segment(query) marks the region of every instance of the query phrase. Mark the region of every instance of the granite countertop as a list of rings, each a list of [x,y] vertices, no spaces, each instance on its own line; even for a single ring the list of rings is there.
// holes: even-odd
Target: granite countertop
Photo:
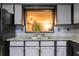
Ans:
[[[38,38],[34,36],[17,36],[6,40],[9,41],[21,41],[34,40],[39,40],[37,41],[42,40],[69,40],[73,41],[77,43],[79,43],[79,35],[77,34],[68,35],[70,34],[66,35],[55,35],[48,37],[44,36],[46,37]]]
[[[55,36],[51,37],[48,37],[50,38],[46,37],[38,38],[38,39],[35,37],[30,38],[32,37],[29,38],[27,37],[16,37],[9,39],[7,39],[7,41],[16,40],[21,40],[25,41],[26,40],[71,40],[72,38],[73,37],[63,36]]]

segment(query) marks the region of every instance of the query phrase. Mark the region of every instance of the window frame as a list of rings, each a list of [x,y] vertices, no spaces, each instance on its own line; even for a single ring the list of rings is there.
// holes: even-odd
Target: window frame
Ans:
[[[23,10],[24,14],[23,12],[24,18],[24,23],[25,29],[24,27],[25,32],[24,30],[25,33],[54,33],[54,29],[55,21],[57,21],[57,8],[58,7],[54,6],[51,8],[40,8],[42,9],[37,8],[33,8],[31,9],[30,7],[30,9],[26,7],[26,8],[23,9],[24,11]],[[53,27],[52,31],[48,31],[48,32],[47,31],[41,32],[42,31],[37,32],[33,31],[35,32],[30,32],[26,31],[26,20],[27,22],[25,15],[25,13],[29,10],[50,10],[54,11],[54,15],[55,15],[53,22]],[[52,12],[52,14],[53,14],[53,13]]]

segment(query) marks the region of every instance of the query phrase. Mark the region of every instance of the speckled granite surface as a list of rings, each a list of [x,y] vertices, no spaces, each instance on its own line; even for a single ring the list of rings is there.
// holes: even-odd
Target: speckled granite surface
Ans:
[[[21,41],[32,40],[69,40],[79,43],[79,35],[77,34],[54,34],[56,35],[46,36],[45,37],[43,36],[39,38],[38,38],[34,36],[19,36],[12,38],[6,40],[8,41],[19,41],[17,40]]]

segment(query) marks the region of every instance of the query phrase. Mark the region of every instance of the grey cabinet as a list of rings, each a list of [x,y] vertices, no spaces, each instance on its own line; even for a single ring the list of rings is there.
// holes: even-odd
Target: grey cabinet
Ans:
[[[57,24],[71,24],[71,5],[57,5],[57,22],[58,20]]]
[[[10,56],[66,56],[67,55],[66,51],[66,47],[67,43],[66,41],[10,41],[10,48],[9,46],[10,52]]]
[[[41,47],[41,56],[54,56],[54,47]]]
[[[25,44],[25,56],[39,56],[39,41],[26,41]]]
[[[25,56],[39,56],[39,47],[25,47]]]
[[[74,4],[74,24],[77,23],[79,23],[79,4]]]
[[[7,10],[9,13],[13,14],[14,13],[13,8],[13,4],[2,4],[2,8]]]
[[[40,56],[54,56],[54,41],[41,41],[41,49],[39,50],[41,50],[40,54],[42,55]]]
[[[56,48],[57,52],[57,56],[66,56],[67,54],[67,49],[66,51],[67,47],[67,42],[65,41],[57,41],[57,50]]]
[[[15,24],[21,24],[22,20],[22,5],[20,4],[16,5],[15,6],[15,19],[14,17],[15,21]]]
[[[23,56],[23,47],[10,47],[10,56]]]
[[[66,47],[57,47],[57,56],[66,56]]]
[[[22,41],[10,41],[10,48],[9,46],[10,52],[10,56],[23,56],[24,52],[24,48],[23,45],[24,47],[24,42]]]

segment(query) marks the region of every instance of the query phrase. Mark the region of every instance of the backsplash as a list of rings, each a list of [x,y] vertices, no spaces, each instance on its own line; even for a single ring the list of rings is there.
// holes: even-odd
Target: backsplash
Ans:
[[[49,33],[40,33],[39,31],[38,35],[41,34],[39,35],[43,34],[48,35],[46,36],[59,35],[64,35],[75,34],[79,34],[79,25],[70,26],[66,25],[68,26],[55,26],[54,28],[54,32],[52,33],[53,32]],[[33,36],[38,34],[36,33],[25,33],[25,29],[22,30],[22,26],[21,25],[17,25],[16,24],[15,29],[16,36]]]

